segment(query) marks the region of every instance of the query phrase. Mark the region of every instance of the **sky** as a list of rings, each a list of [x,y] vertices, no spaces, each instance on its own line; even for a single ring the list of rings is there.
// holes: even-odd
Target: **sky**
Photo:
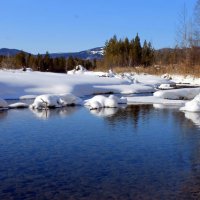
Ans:
[[[105,45],[106,40],[110,39],[114,34],[119,38],[123,38],[127,37],[132,40],[138,32],[142,42],[145,40],[152,42],[154,48],[156,49],[175,46],[175,37],[179,19],[179,15],[183,9],[185,3],[189,17],[192,13],[196,0],[108,0],[23,0],[0,0],[0,48],[13,48],[23,50],[32,53],[45,53],[47,50],[49,53],[60,52],[75,52]]]

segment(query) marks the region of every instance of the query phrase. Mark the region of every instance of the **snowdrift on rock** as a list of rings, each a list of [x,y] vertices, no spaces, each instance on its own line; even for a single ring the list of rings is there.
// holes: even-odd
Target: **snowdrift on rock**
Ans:
[[[180,108],[181,111],[185,111],[196,112],[200,112],[200,94],[198,95],[192,100],[186,103],[185,106]]]
[[[108,108],[117,108],[119,104],[125,104],[127,103],[127,99],[123,97],[121,98],[119,98],[113,95],[111,95],[108,97],[106,97],[102,95],[97,95],[92,98],[88,100],[86,100],[84,105],[89,107],[91,109]]]
[[[13,109],[16,108],[27,108],[30,106],[27,104],[22,102],[19,102],[11,104],[10,103],[9,108]]]
[[[37,96],[33,103],[30,107],[33,109],[42,109],[53,108],[57,108],[66,106],[71,105],[80,105],[82,104],[82,100],[79,98],[71,94],[62,94],[58,95],[46,94],[47,95],[43,95]]]
[[[3,110],[8,108],[8,105],[6,101],[0,98],[0,110]]]
[[[158,91],[154,93],[154,96],[157,97],[165,99],[180,100],[189,100],[193,99],[196,95],[200,93],[200,88],[186,88],[182,89],[174,89],[172,90]]]

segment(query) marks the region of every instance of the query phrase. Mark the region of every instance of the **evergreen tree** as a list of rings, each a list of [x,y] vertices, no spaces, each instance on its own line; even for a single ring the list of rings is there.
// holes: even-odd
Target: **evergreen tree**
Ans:
[[[15,59],[14,57],[16,67],[17,67],[21,68],[26,66],[26,56],[25,52],[21,51],[20,53],[16,54]]]
[[[49,54],[47,51],[43,59],[43,63],[41,67],[42,67],[41,71],[47,71],[51,68],[53,64],[52,63],[52,59],[51,59]]]
[[[37,71],[41,71],[43,67],[43,60],[42,55],[38,54],[36,58],[35,64],[36,62]]]
[[[74,67],[76,66],[76,63],[73,57],[71,55],[67,60],[66,64],[66,68],[67,70],[71,70],[75,68]]]
[[[139,36],[137,35],[139,34],[137,34],[134,41],[133,54],[134,67],[135,66],[140,65],[141,63],[142,53],[142,49]]]
[[[142,52],[142,60],[141,61],[144,66],[147,66],[148,64],[148,55],[149,51],[147,41],[145,40],[143,45]]]
[[[129,65],[127,66],[131,67],[129,66],[134,66],[134,46],[135,42],[133,38],[130,42],[129,56]]]
[[[124,41],[124,64],[125,66],[129,66],[129,59],[130,47],[130,43],[128,38],[126,37]]]

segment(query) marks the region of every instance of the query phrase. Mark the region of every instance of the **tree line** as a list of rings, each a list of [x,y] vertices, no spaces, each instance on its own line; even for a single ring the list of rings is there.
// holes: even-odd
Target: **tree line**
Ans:
[[[111,68],[116,66],[119,67],[131,67],[143,65],[145,66],[149,66],[153,64],[154,60],[154,50],[150,42],[144,41],[143,45],[141,45],[140,38],[138,34],[133,39],[129,40],[128,38],[122,39],[117,39],[117,36],[115,35],[109,40],[106,42],[104,50],[104,64]]]
[[[38,54],[36,56],[22,51],[20,52],[14,56],[0,56],[0,66],[1,68],[10,69],[19,69],[24,68],[24,70],[28,67],[35,71],[39,71],[46,72],[44,71],[55,72],[61,72],[61,73],[74,69],[75,66],[80,65],[84,66],[87,69],[94,69],[96,66],[96,60],[85,60],[77,58],[71,57],[67,59],[63,57],[51,58],[51,57],[47,51],[45,55]]]
[[[157,50],[153,48],[151,43],[145,40],[142,45],[138,34],[132,39],[128,39],[127,37],[123,39],[118,39],[116,35],[115,35],[107,41],[106,41],[104,49],[104,55],[102,60],[85,60],[72,57],[65,59],[64,57],[52,58],[48,52],[44,55],[39,54],[35,55],[29,54],[22,51],[14,56],[0,56],[0,68],[18,68],[29,67],[35,70],[40,71],[63,72],[73,69],[78,65],[83,65],[87,69],[92,70],[96,68],[106,69],[107,70],[111,68],[118,67],[123,67],[121,68],[130,67],[143,66],[147,68],[149,66],[156,66],[158,65],[163,67],[168,66],[172,66],[176,70],[182,66],[187,67],[187,71],[192,70],[196,67],[200,66],[200,0],[197,0],[196,3],[193,15],[188,17],[186,7],[185,5],[179,16],[179,24],[177,28],[177,34],[176,46],[173,48],[168,48]],[[194,20],[187,20],[192,18]]]

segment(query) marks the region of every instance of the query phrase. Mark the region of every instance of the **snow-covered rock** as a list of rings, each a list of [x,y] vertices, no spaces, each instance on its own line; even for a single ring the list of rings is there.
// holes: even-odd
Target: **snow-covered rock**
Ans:
[[[32,72],[33,71],[32,68],[26,67],[21,70],[27,72]]]
[[[115,77],[116,74],[114,73],[112,69],[109,69],[108,73],[108,77]]]
[[[69,105],[78,105],[82,104],[82,100],[79,98],[71,94],[62,94],[58,95],[46,94],[47,95],[43,95],[37,96],[33,103],[30,107],[34,109],[39,109],[56,108],[63,107]]]
[[[11,104],[10,103],[9,108],[27,108],[30,106],[27,104],[22,102],[19,102]]]
[[[86,100],[84,105],[88,106],[91,109],[108,108],[116,108],[119,106],[117,105],[121,103],[125,103],[127,102],[125,98],[119,98],[113,95],[111,95],[108,97],[106,97],[102,95],[97,95],[92,98],[88,100]]]
[[[62,106],[73,105],[82,105],[82,99],[71,94],[61,94],[57,97],[59,97],[59,104],[63,105],[61,106],[64,107]]]
[[[178,100],[182,99],[187,100],[193,99],[196,95],[200,93],[200,88],[185,88],[183,89],[166,90],[164,90],[155,92],[154,95],[156,97],[162,98],[165,99],[171,99],[176,100],[174,99]]]
[[[88,70],[81,65],[77,65],[75,68],[75,69],[72,70],[67,72],[67,74],[73,74],[71,75],[76,74],[82,74]]]
[[[198,95],[192,100],[186,103],[185,106],[180,108],[181,111],[185,111],[196,112],[200,112],[200,94]]]
[[[172,78],[169,74],[164,74],[160,77],[168,80],[169,80],[173,79]]]
[[[162,84],[157,88],[163,90],[174,89],[176,87],[174,85],[168,84]]]
[[[3,110],[8,108],[8,105],[6,101],[0,98],[0,110]]]
[[[130,83],[138,83],[137,79],[135,78],[134,77],[131,73],[123,73],[121,74],[114,74],[115,79],[116,78],[125,80]]]
[[[190,112],[185,112],[185,118],[186,118],[192,121],[196,126],[200,127],[200,113]]]
[[[123,97],[120,98],[114,95],[111,95],[107,98],[113,99],[119,104],[127,104],[127,98]]]

